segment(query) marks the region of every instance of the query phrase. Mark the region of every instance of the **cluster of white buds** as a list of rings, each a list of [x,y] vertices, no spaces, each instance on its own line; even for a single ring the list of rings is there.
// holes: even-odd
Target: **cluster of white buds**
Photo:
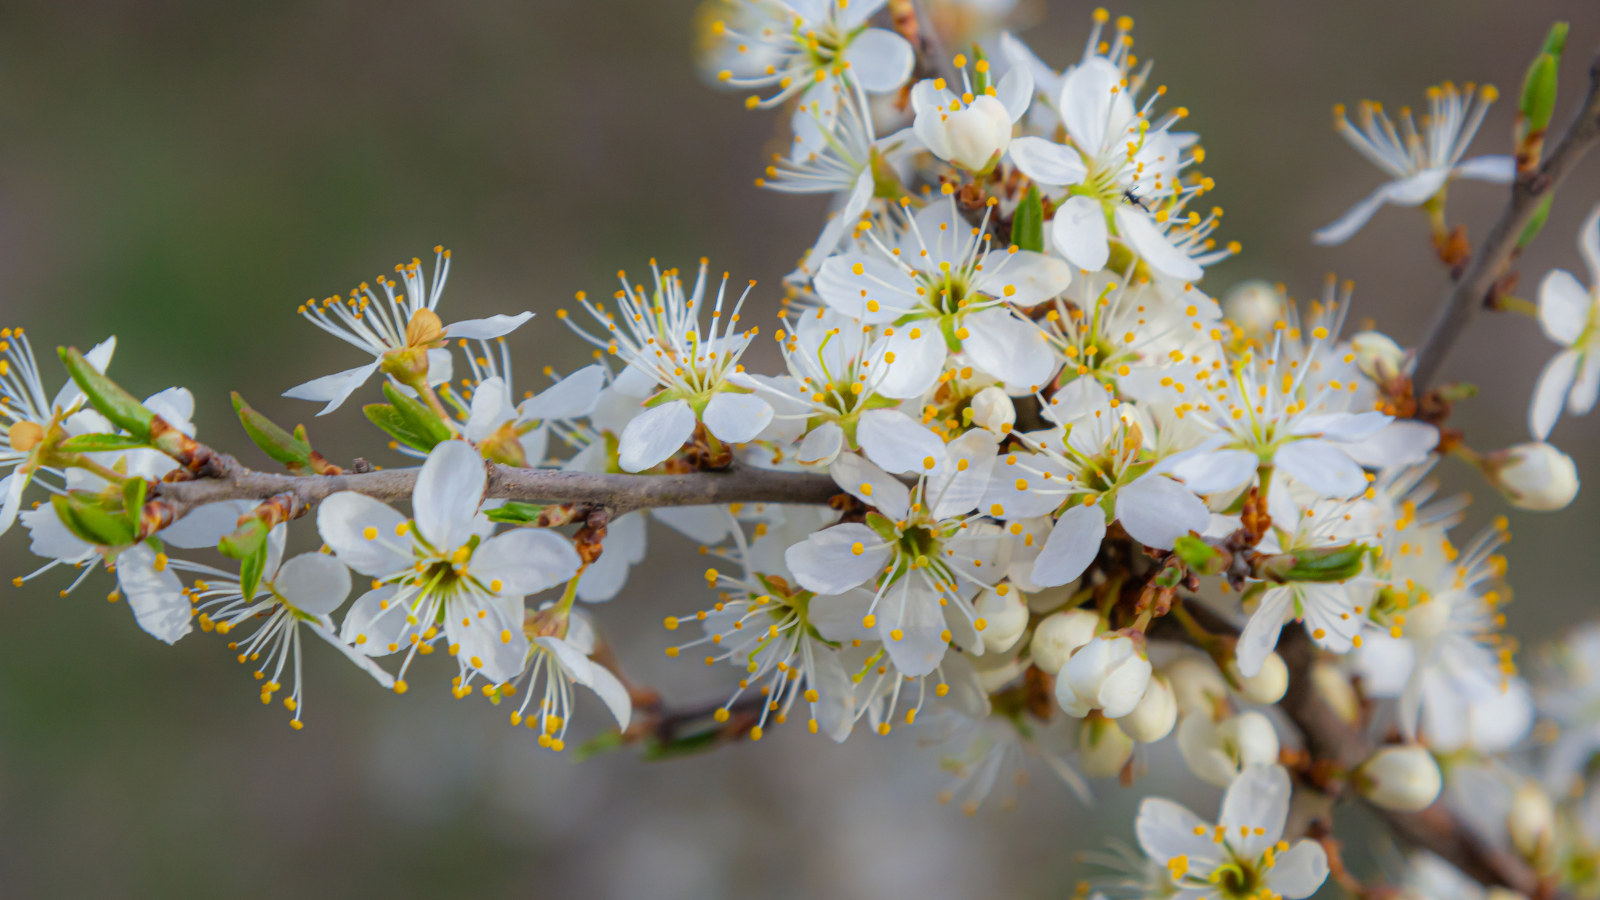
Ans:
[[[594,363],[518,399],[506,340],[532,313],[443,323],[448,250],[337,297],[302,304],[299,314],[371,359],[286,391],[333,411],[378,376],[384,400],[363,408],[397,453],[424,461],[408,472],[345,471],[233,395],[243,429],[289,476],[256,474],[194,440],[189,392],[173,388],[139,402],[106,375],[115,342],[59,353],[72,379],[52,396],[22,329],[0,332],[0,412],[10,423],[0,454],[0,532],[20,518],[45,566],[111,567],[141,627],[166,642],[214,630],[302,726],[301,637],[307,630],[398,693],[443,650],[456,697],[480,694],[559,752],[582,709],[574,684],[597,695],[616,722],[592,747],[642,742],[661,753],[762,734],[795,715],[832,740],[924,723],[949,746],[955,783],[940,796],[974,813],[1007,771],[1038,757],[1083,797],[1086,775],[1135,782],[1152,758],[1140,749],[1170,737],[1195,778],[1228,790],[1218,825],[1162,799],[1145,800],[1135,829],[1158,874],[1141,884],[1150,897],[1309,897],[1330,874],[1324,842],[1285,838],[1291,789],[1360,796],[1388,811],[1434,806],[1461,770],[1510,788],[1492,835],[1552,879],[1600,869],[1600,832],[1564,803],[1599,745],[1600,639],[1585,636],[1539,695],[1520,677],[1504,628],[1506,518],[1457,546],[1466,498],[1438,499],[1430,471],[1449,456],[1471,463],[1520,510],[1560,510],[1578,493],[1577,465],[1545,441],[1561,411],[1588,412],[1600,384],[1600,296],[1560,270],[1543,279],[1536,314],[1561,351],[1540,376],[1529,419],[1536,442],[1480,454],[1443,422],[1465,393],[1417,384],[1417,353],[1375,329],[1343,337],[1353,286],[1330,277],[1308,302],[1257,281],[1237,285],[1220,304],[1201,286],[1208,268],[1242,250],[1219,242],[1204,149],[1133,49],[1132,20],[1095,11],[1082,56],[1059,72],[1007,31],[955,35],[970,52],[933,60],[908,4],[879,0],[810,4],[748,0],[711,19],[706,65],[716,84],[751,91],[750,108],[787,107],[794,144],[757,183],[772,190],[831,194],[835,210],[776,303],[752,282],[651,264],[643,283],[620,272],[611,302],[576,293],[588,323],[555,314],[593,349]],[[578,603],[613,599],[645,556],[648,517],[692,538],[709,559],[704,608],[668,618],[669,655],[732,668],[728,699],[700,717],[640,709],[599,628]],[[1338,130],[1392,179],[1315,239],[1345,241],[1384,204],[1423,207],[1445,262],[1461,262],[1444,215],[1450,179],[1511,180],[1512,156],[1462,159],[1496,91],[1436,87],[1421,126],[1363,103],[1355,126],[1339,111]],[[1543,786],[1518,767],[1539,704],[1568,726]],[[1351,732],[1366,761],[1325,766],[1311,714]],[[781,371],[753,373],[742,362],[774,311]],[[310,510],[324,550],[283,559],[287,531]],[[1578,242],[1600,283],[1600,209]],[[224,569],[168,554],[214,546],[238,565]],[[24,512],[30,485],[50,495]]]

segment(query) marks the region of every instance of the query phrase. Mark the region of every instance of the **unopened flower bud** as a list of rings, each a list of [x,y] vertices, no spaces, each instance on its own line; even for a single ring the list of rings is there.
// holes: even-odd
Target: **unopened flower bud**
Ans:
[[[1122,731],[1134,740],[1143,743],[1155,743],[1168,735],[1176,723],[1178,708],[1173,689],[1165,676],[1157,674],[1151,677],[1144,696],[1132,712],[1116,721]]]
[[[1548,443],[1539,442],[1519,445],[1489,454],[1483,461],[1484,474],[1501,490],[1512,504],[1520,508],[1537,511],[1554,511],[1566,507],[1577,495],[1580,485],[1575,465],[1570,457]]]
[[[1379,807],[1400,811],[1421,811],[1437,800],[1442,786],[1442,774],[1431,754],[1419,745],[1409,744],[1384,747],[1363,763],[1356,773],[1356,783],[1362,795]]]
[[[1094,777],[1110,777],[1115,775],[1126,765],[1134,750],[1134,741],[1122,732],[1115,723],[1099,715],[1092,715],[1083,722],[1078,732],[1079,760],[1085,774]]]
[[[1280,746],[1276,731],[1265,716],[1256,712],[1247,712],[1216,723],[1205,713],[1187,715],[1178,729],[1177,743],[1184,760],[1196,777],[1211,784],[1224,787],[1230,784],[1243,769],[1253,764],[1269,764],[1277,762]]]
[[[1239,692],[1249,702],[1266,705],[1275,703],[1282,699],[1288,687],[1288,670],[1282,658],[1275,652],[1271,652],[1263,661],[1260,671],[1253,677],[1246,678],[1241,674],[1236,660],[1229,660],[1227,667],[1228,674]]]
[[[1029,647],[1034,665],[1047,674],[1056,675],[1075,651],[1093,639],[1100,620],[1096,613],[1082,608],[1053,614],[1041,621],[1036,627]]]
[[[998,154],[1002,154],[1008,148],[1012,134],[1012,121],[1004,105],[993,97],[985,95],[977,97],[961,108],[953,111],[927,110],[918,115],[918,134],[929,140],[929,150],[953,163],[974,172],[985,170]]]
[[[1547,794],[1537,785],[1530,782],[1519,787],[1513,797],[1511,807],[1507,817],[1507,826],[1514,847],[1527,859],[1536,860],[1553,845],[1555,825],[1555,813],[1553,805]]]
[[[1129,714],[1143,697],[1153,670],[1142,646],[1125,634],[1108,633],[1099,636],[1075,652],[1062,669],[1057,681],[1057,700],[1069,714],[1081,717],[1092,709],[1100,709],[1106,717],[1115,719]]]
[[[1247,336],[1260,336],[1270,334],[1275,323],[1284,318],[1286,304],[1282,293],[1269,283],[1259,280],[1241,282],[1230,290],[1223,301],[1222,308],[1224,316],[1244,331]]]
[[[1025,630],[1028,623],[1029,613],[1020,592],[1013,587],[1002,585],[1003,595],[992,589],[983,591],[974,602],[974,608],[978,617],[986,620],[986,628],[979,634],[986,650],[992,652],[1003,652],[1014,646]]]
[[[1350,341],[1357,367],[1372,380],[1381,384],[1391,381],[1403,372],[1405,364],[1405,352],[1395,341],[1380,332],[1366,331],[1354,335]]]
[[[1015,424],[1016,414],[1013,402],[1001,387],[991,386],[978,392],[970,401],[970,407],[973,411],[972,424],[990,431],[998,436],[1008,433],[1011,426]]]
[[[1343,722],[1354,724],[1360,716],[1360,703],[1349,677],[1337,667],[1323,662],[1312,667],[1310,674],[1311,682],[1317,693]]]
[[[1227,685],[1215,664],[1208,658],[1194,654],[1184,654],[1165,665],[1162,670],[1174,692],[1176,704],[1181,714],[1196,713],[1210,717],[1215,713],[1219,704],[1228,696]]]

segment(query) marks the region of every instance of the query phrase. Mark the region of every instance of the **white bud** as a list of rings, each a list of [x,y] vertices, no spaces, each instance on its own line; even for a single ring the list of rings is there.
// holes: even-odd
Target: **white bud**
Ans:
[[[1153,743],[1167,736],[1172,730],[1176,722],[1178,709],[1173,689],[1165,676],[1158,674],[1151,677],[1144,696],[1131,712],[1117,721],[1117,725],[1131,738],[1142,743]]]
[[[1336,666],[1318,662],[1310,671],[1311,682],[1318,694],[1343,722],[1354,724],[1360,716],[1360,702],[1348,676]],[[1410,631],[1410,620],[1408,619],[1406,630]]]
[[[1014,403],[1001,387],[991,386],[978,392],[970,401],[970,407],[973,412],[972,423],[999,436],[1009,432],[1009,427],[1015,424],[1016,418]]]
[[[1442,774],[1431,754],[1418,744],[1389,746],[1379,750],[1358,768],[1356,782],[1363,796],[1379,807],[1400,811],[1419,811],[1431,805],[1437,798],[1442,786]]]
[[[1012,122],[1004,105],[994,98],[983,94],[956,111],[927,110],[918,114],[918,135],[924,134],[924,130],[942,132],[944,147],[935,151],[937,155],[943,155],[940,150],[948,151],[947,160],[974,172],[984,170],[996,156],[1008,148],[1012,133]],[[920,125],[925,119],[927,126]]]
[[[1227,294],[1222,305],[1223,314],[1249,336],[1260,336],[1270,334],[1275,323],[1285,318],[1285,297],[1272,285],[1262,280],[1249,280],[1234,286]]]
[[[1282,658],[1275,652],[1271,652],[1263,661],[1260,671],[1254,677],[1244,678],[1240,672],[1236,659],[1228,661],[1228,673],[1242,696],[1250,702],[1265,705],[1274,704],[1283,698],[1288,686],[1288,670]]]
[[[1353,336],[1350,342],[1357,366],[1368,377],[1381,384],[1392,380],[1405,369],[1405,351],[1394,341],[1384,334],[1374,331],[1364,331]]]
[[[1092,716],[1082,723],[1078,733],[1079,761],[1085,773],[1092,777],[1108,777],[1116,775],[1126,764],[1134,751],[1134,741],[1123,733],[1114,723],[1100,716]]]
[[[1574,461],[1563,452],[1545,442],[1523,444],[1489,454],[1482,463],[1485,474],[1505,495],[1512,504],[1520,508],[1536,511],[1552,511],[1564,508],[1577,496],[1580,484]]]
[[[1075,651],[1093,639],[1100,620],[1096,613],[1082,608],[1064,612],[1059,612],[1046,617],[1036,627],[1029,647],[1034,665],[1044,672],[1053,676],[1057,674]]]
[[[986,620],[986,628],[979,634],[986,650],[992,652],[1004,652],[1014,646],[1025,630],[1028,623],[1029,613],[1020,592],[1013,587],[1003,586],[1006,591],[1003,595],[992,589],[985,589],[974,601],[974,608],[977,616]]]
[[[1081,716],[1080,709],[1100,709],[1106,717],[1114,719],[1129,714],[1143,697],[1153,669],[1142,647],[1127,635],[1109,633],[1099,636],[1075,652],[1059,673],[1057,685],[1057,699],[1069,714]],[[1070,703],[1063,698],[1063,684],[1072,696]]]
[[[1216,665],[1209,658],[1187,652],[1165,665],[1162,670],[1173,689],[1178,710],[1182,714],[1198,713],[1209,717],[1215,713],[1219,704],[1228,696],[1227,685]]]
[[[1554,839],[1555,813],[1553,805],[1547,794],[1537,784],[1525,783],[1515,791],[1507,818],[1507,826],[1514,847],[1527,859],[1536,860],[1550,848]]]
[[[1178,729],[1177,741],[1179,749],[1191,771],[1203,781],[1221,787],[1229,785],[1243,769],[1253,764],[1269,764],[1277,762],[1280,746],[1276,731],[1265,716],[1256,712],[1246,712],[1215,724],[1208,714],[1199,713],[1186,716]]]

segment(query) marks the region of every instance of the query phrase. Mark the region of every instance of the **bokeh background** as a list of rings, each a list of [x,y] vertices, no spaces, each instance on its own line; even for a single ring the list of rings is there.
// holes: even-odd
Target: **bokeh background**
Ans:
[[[587,355],[551,315],[579,289],[610,291],[613,270],[699,258],[759,281],[757,309],[775,309],[778,280],[815,236],[824,204],[752,187],[776,120],[703,85],[691,66],[693,4],[676,0],[439,3],[363,0],[264,3],[60,1],[0,4],[0,310],[42,347],[120,337],[113,373],[139,395],[179,383],[196,391],[200,436],[258,462],[227,406],[233,388],[281,422],[305,421],[328,456],[392,462],[355,407],[313,422],[314,406],[276,397],[293,383],[356,364],[354,352],[295,318],[296,303],[341,292],[443,242],[455,252],[446,319],[530,309],[541,315],[513,337],[524,389],[543,364],[570,371]],[[910,734],[858,735],[842,747],[781,727],[762,742],[663,765],[617,753],[580,764],[544,752],[480,699],[453,701],[442,660],[415,673],[408,696],[389,695],[330,653],[309,652],[307,729],[294,733],[214,636],[197,633],[169,649],[137,629],[103,575],[64,600],[55,572],[15,591],[8,579],[35,566],[15,533],[0,557],[0,897],[870,897],[1063,896],[1081,874],[1073,851],[1130,832],[1133,803],[1151,789],[1183,798],[1209,817],[1218,796],[1172,766],[1126,793],[1104,783],[1091,810],[1041,776],[1015,814],[986,809],[972,821],[932,801],[944,778]],[[1329,270],[1357,280],[1355,318],[1370,317],[1404,343],[1417,339],[1446,287],[1419,212],[1387,210],[1345,247],[1313,249],[1307,236],[1378,184],[1378,174],[1331,132],[1329,106],[1365,97],[1421,107],[1423,86],[1447,79],[1497,83],[1510,97],[1551,19],[1572,20],[1559,123],[1579,96],[1600,25],[1593,1],[1126,3],[1140,47],[1203,136],[1230,238],[1246,250],[1207,276],[1213,294],[1249,276],[1284,282],[1305,297]],[[1534,643],[1594,614],[1600,504],[1592,490],[1556,516],[1513,512],[1511,630]],[[593,612],[638,677],[687,702],[719,696],[725,680],[662,655],[661,617],[701,601],[690,542],[657,526],[651,557],[620,598]],[[1483,316],[1455,352],[1446,373],[1483,389],[1455,420],[1484,449],[1525,439],[1524,413],[1537,371],[1553,350],[1530,319]],[[1600,195],[1600,158],[1590,158],[1558,199],[1543,237],[1523,259],[1524,295],[1555,265],[1582,273],[1575,228]],[[1080,54],[1089,4],[1025,4],[1029,43],[1058,66]],[[1589,479],[1600,479],[1600,417],[1562,421],[1553,435]],[[1501,189],[1469,183],[1452,191],[1451,215],[1481,237],[1503,202]],[[1504,153],[1515,107],[1508,99],[1493,111],[1475,149]],[[1487,487],[1447,465],[1450,481],[1481,496],[1469,529],[1505,508]]]

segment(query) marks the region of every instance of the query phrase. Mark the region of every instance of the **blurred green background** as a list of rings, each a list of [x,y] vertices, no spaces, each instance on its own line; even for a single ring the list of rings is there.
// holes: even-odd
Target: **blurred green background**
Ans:
[[[355,407],[314,422],[315,405],[277,398],[289,385],[359,363],[354,351],[295,318],[296,303],[341,292],[441,243],[455,251],[445,320],[529,309],[541,315],[513,337],[524,390],[542,364],[570,371],[587,355],[551,315],[579,289],[610,292],[615,268],[642,269],[650,256],[687,267],[699,256],[761,283],[757,309],[776,309],[778,281],[813,238],[825,205],[752,187],[776,120],[700,83],[691,63],[693,4],[674,2],[99,2],[0,5],[0,306],[43,347],[120,337],[113,374],[139,395],[180,383],[196,391],[200,437],[258,463],[227,407],[231,388],[283,423],[305,420],[329,457],[394,463]],[[307,729],[293,733],[280,706],[261,708],[252,681],[214,636],[196,633],[169,650],[138,630],[102,574],[65,600],[54,572],[0,599],[0,897],[318,897],[573,896],[609,898],[1038,896],[1069,893],[1079,873],[1072,852],[1115,834],[1132,841],[1130,813],[1139,793],[1159,789],[1212,814],[1217,792],[1196,786],[1161,747],[1136,793],[1101,784],[1101,803],[1088,811],[1040,774],[1018,813],[985,810],[973,821],[932,802],[943,776],[909,733],[858,735],[841,748],[789,727],[760,743],[671,764],[644,764],[622,753],[579,765],[541,750],[480,699],[451,700],[443,661],[421,667],[398,698],[319,647],[309,651]],[[1510,97],[1551,19],[1572,20],[1562,100],[1576,102],[1600,27],[1593,1],[1130,4],[1140,51],[1203,136],[1227,222],[1219,236],[1244,242],[1244,255],[1214,269],[1205,285],[1215,295],[1248,276],[1284,282],[1303,297],[1331,270],[1357,281],[1355,320],[1368,315],[1405,344],[1418,338],[1448,282],[1430,252],[1421,213],[1388,209],[1345,247],[1313,249],[1307,236],[1377,185],[1379,175],[1331,132],[1329,106],[1362,98],[1422,106],[1424,86],[1446,79],[1497,83]],[[1593,614],[1600,502],[1591,491],[1556,516],[1511,512],[1512,629],[1529,642],[1547,638]],[[656,528],[651,559],[620,598],[593,612],[637,676],[688,702],[721,695],[727,679],[662,657],[661,617],[702,602],[689,541]],[[1536,372],[1553,351],[1530,319],[1484,317],[1453,354],[1447,374],[1483,388],[1455,420],[1482,450],[1526,439],[1524,416]],[[1544,236],[1523,259],[1524,295],[1555,265],[1582,273],[1575,228],[1600,194],[1600,158],[1588,160],[1557,201]],[[1046,60],[1063,65],[1081,53],[1089,4],[1027,5],[1027,39]],[[1468,182],[1452,192],[1452,215],[1482,237],[1502,203],[1503,190]],[[1596,479],[1600,417],[1562,421],[1553,438]],[[1515,103],[1501,102],[1474,149],[1505,153]],[[1505,509],[1491,492],[1448,465],[1449,479],[1481,496],[1470,527]],[[34,568],[20,532],[0,552],[9,576]]]

